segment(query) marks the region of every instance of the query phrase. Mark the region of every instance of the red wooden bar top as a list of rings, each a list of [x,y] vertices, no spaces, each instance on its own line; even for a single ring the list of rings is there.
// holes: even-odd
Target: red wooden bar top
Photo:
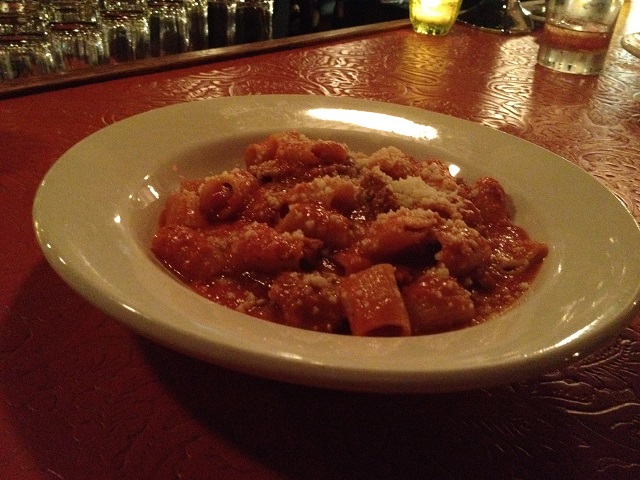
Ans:
[[[287,93],[356,97],[414,106],[484,124],[540,145],[579,165],[617,194],[640,222],[640,98],[640,60],[620,47],[620,35],[640,30],[640,4],[626,4],[602,75],[593,77],[556,74],[535,65],[537,33],[520,36],[496,35],[458,24],[446,38],[419,36],[406,27],[345,38],[331,37],[323,42],[63,88],[0,100],[0,479],[390,479],[640,479],[640,317],[619,333],[619,337],[579,363],[529,380],[487,389],[432,395],[388,395],[344,392],[295,386],[239,374],[186,357],[142,339],[74,293],[46,263],[36,243],[31,223],[32,202],[40,180],[56,159],[77,142],[102,127],[141,112],[176,103],[224,96]]]

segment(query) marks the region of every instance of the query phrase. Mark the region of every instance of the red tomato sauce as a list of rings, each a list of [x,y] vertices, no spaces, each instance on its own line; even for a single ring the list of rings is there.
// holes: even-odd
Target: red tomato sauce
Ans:
[[[152,252],[190,288],[212,301],[264,320],[316,331],[345,334],[398,336],[429,334],[468,327],[486,321],[516,304],[533,282],[549,250],[545,244],[531,239],[526,231],[512,222],[508,197],[498,181],[488,176],[469,183],[451,176],[445,164],[436,159],[417,160],[390,146],[368,155],[350,151],[346,145],[326,140],[312,140],[296,132],[286,132],[247,147],[246,167],[199,179],[187,179],[166,203],[152,244]]]

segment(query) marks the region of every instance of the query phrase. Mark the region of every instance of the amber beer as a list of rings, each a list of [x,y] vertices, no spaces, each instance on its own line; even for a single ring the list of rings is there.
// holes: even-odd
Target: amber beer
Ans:
[[[578,50],[588,52],[606,52],[609,44],[611,35],[608,30],[607,26],[595,24],[579,25],[575,26],[564,23],[555,24],[551,22],[545,24],[543,32],[543,40],[546,45],[560,49]]]
[[[410,17],[414,30],[419,33],[434,35],[443,35],[448,33],[456,20],[461,6],[462,0],[411,0],[409,5],[410,7]]]

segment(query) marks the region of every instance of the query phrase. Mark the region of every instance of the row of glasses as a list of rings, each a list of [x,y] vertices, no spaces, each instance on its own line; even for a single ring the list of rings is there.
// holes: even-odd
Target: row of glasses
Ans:
[[[145,58],[270,39],[272,35],[273,0],[18,0],[14,1],[0,0],[0,80],[11,80]]]
[[[150,57],[151,47],[148,8],[146,0],[102,0],[100,5],[101,19],[101,27],[106,57],[110,59],[111,64]]]
[[[22,0],[12,1],[0,0],[0,79],[4,81],[32,77],[101,65],[109,62],[108,52],[105,50],[99,6],[95,0]]]
[[[40,4],[18,1],[8,1],[0,0],[0,80],[11,80],[15,78],[24,78],[56,72],[61,70],[60,59],[50,42],[48,24],[48,17],[44,8]]]
[[[97,66],[107,62],[99,21],[99,11],[97,2],[90,0],[48,0],[44,5],[47,7],[50,39],[54,51],[59,57],[58,62],[64,71],[69,71],[90,66]]]

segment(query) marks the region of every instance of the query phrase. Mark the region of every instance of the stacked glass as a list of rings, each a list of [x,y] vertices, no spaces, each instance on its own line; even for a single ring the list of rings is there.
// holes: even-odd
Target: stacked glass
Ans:
[[[63,66],[60,62],[60,57],[51,45],[48,24],[47,11],[39,3],[23,1],[8,1],[0,0],[0,80],[4,81],[38,76],[62,70]]]
[[[115,63],[146,58],[150,55],[150,42],[149,13],[146,0],[103,0],[100,11],[102,36],[105,47],[105,53],[111,63]]]
[[[272,39],[273,0],[0,0],[0,80],[3,81],[141,59],[151,57]]]
[[[272,39],[272,20],[274,0],[235,0],[235,26],[234,43],[238,44]]]
[[[235,6],[236,2],[233,0],[208,0],[207,5],[208,44],[208,48],[213,48],[227,46],[232,44],[234,40],[235,30]]]
[[[48,6],[49,26],[51,43],[55,51],[61,55],[60,61],[64,66],[64,71],[69,71],[107,63],[100,25],[99,11],[97,2],[93,0],[49,0]]]

